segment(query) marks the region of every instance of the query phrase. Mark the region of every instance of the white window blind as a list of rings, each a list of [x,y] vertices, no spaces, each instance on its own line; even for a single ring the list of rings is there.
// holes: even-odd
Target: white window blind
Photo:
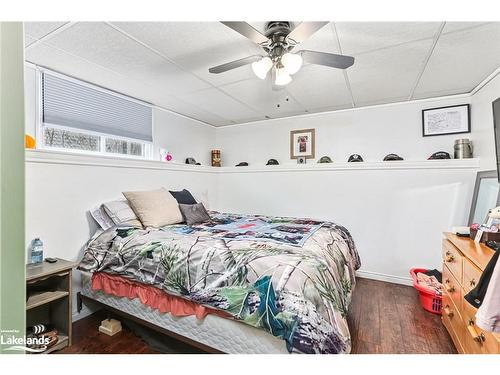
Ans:
[[[47,73],[42,74],[42,114],[44,123],[117,136],[126,138],[152,142],[152,107],[97,89]]]

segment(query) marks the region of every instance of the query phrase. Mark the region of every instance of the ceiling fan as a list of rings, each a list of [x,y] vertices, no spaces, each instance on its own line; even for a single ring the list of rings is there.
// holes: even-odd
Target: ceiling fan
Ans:
[[[210,68],[208,72],[216,74],[222,73],[252,63],[252,69],[258,78],[263,79],[271,72],[273,88],[278,89],[292,81],[292,75],[299,71],[304,61],[308,63],[327,66],[340,69],[345,69],[353,65],[354,58],[349,56],[306,50],[291,52],[295,47],[308,38],[329,22],[302,22],[293,29],[290,21],[273,21],[266,23],[265,36],[246,22],[233,21],[229,22],[220,22],[244,36],[260,46],[267,55],[254,55]]]

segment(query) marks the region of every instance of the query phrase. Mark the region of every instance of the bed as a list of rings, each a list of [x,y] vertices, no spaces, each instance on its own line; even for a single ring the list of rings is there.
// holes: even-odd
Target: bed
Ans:
[[[79,269],[91,277],[85,277],[82,294],[86,297],[154,326],[218,352],[237,353],[350,353],[351,343],[346,317],[355,283],[355,270],[360,267],[360,260],[351,236],[345,228],[334,223],[307,219],[229,214],[210,212],[211,221],[189,226],[184,224],[169,225],[158,229],[142,229],[124,225],[114,226],[95,235],[87,244]],[[151,294],[164,295],[170,302],[161,309]],[[170,304],[192,307],[192,313],[179,314]],[[103,287],[103,280],[117,282],[126,288]]]

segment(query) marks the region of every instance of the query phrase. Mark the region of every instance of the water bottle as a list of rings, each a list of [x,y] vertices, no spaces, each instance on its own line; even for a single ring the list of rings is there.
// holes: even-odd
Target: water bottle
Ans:
[[[36,238],[32,241],[31,246],[31,262],[35,264],[38,263],[42,263],[43,261],[43,242],[38,238]]]

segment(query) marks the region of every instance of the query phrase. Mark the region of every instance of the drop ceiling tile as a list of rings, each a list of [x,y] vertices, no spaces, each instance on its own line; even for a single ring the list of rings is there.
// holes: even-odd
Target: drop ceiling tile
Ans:
[[[309,38],[304,41],[297,46],[294,50],[312,50],[321,52],[334,53],[340,53],[339,47],[337,42],[337,38],[334,31],[333,23],[329,23],[320,29]]]
[[[395,97],[379,99],[374,99],[366,101],[362,101],[358,103],[356,103],[356,107],[362,107],[378,105],[393,103],[403,102],[408,100],[408,96],[402,96],[400,97]]]
[[[251,107],[257,109],[260,114],[264,116],[274,117],[293,112],[305,113],[305,108],[292,97],[287,91],[289,84],[284,90],[274,91],[271,86],[270,76],[265,80],[261,80],[257,78],[238,82],[220,87],[220,89],[235,98],[237,98],[247,104]]]
[[[147,102],[153,102],[155,97],[155,93],[151,86],[131,79],[96,64],[92,63],[77,56],[49,45],[42,42],[26,50],[25,55],[25,59],[30,62],[87,82],[95,84],[123,94],[131,96]]]
[[[148,83],[156,83],[163,86],[163,90],[169,93],[182,93],[200,90],[209,87],[209,85],[190,74],[185,72],[152,51],[129,38],[105,23],[97,22],[83,22],[75,25],[61,33],[49,39],[46,43],[71,53],[136,80],[142,80]]]
[[[317,108],[334,108],[340,106],[351,105],[351,97],[346,85],[344,74],[342,70],[316,65],[306,65],[298,73],[294,75],[293,80],[286,88],[307,110],[312,111]]]
[[[24,25],[25,35],[29,36],[34,39],[39,39],[45,36],[58,28],[62,26],[68,22],[25,22]]]
[[[447,33],[460,31],[473,28],[480,26],[486,25],[488,23],[484,22],[446,22],[446,23],[443,29],[442,34],[446,34]]]
[[[25,47],[29,46],[30,45],[36,41],[37,40],[25,34]]]
[[[408,97],[421,70],[432,45],[432,39],[429,39],[421,41],[409,43],[369,53],[357,55],[354,65],[350,67],[347,71],[356,106],[360,103],[379,101],[390,98]]]
[[[284,91],[272,92],[269,82],[256,79],[249,65],[218,75],[208,74],[209,67],[260,52],[260,48],[237,33],[218,22],[200,23],[181,23],[116,23],[119,28],[167,57],[163,57],[105,23],[78,23],[27,49],[26,57],[29,61],[137,98],[217,126],[263,119],[265,115],[275,118],[310,112],[328,111],[351,107],[350,99],[341,70],[306,64]],[[357,61],[347,72],[357,106],[369,105],[406,100],[419,73],[440,23],[380,23],[335,23],[344,54],[353,54]],[[420,98],[456,94],[470,90],[500,65],[498,23],[485,23],[451,22],[446,26],[413,97]],[[338,53],[334,24],[329,23],[297,48]],[[31,43],[64,23],[27,23],[26,43]],[[276,108],[287,92],[290,101]],[[265,22],[253,23],[258,28],[264,28]],[[219,86],[222,91],[210,88],[210,84]]]
[[[433,38],[438,30],[441,23],[437,22],[341,22],[335,24],[340,41],[341,47],[344,54],[353,55],[363,53],[422,39],[429,38]]]
[[[210,89],[202,90],[192,93],[178,96],[181,100],[194,105],[220,117],[238,122],[243,118],[251,118],[258,117],[260,114],[216,88],[212,88]]]
[[[450,89],[438,90],[440,91],[425,92],[415,93],[412,98],[413,99],[421,99],[446,96],[453,95],[461,94],[471,91],[466,87],[459,87],[461,88]]]
[[[216,86],[239,80],[251,78],[253,73],[249,65],[219,74],[212,74],[207,71],[211,67],[256,54],[264,54],[263,50],[254,43],[226,26],[218,22],[159,22],[155,23],[117,22],[113,24],[159,52],[189,71]]]
[[[416,96],[421,97],[424,93],[437,92],[442,90],[469,92],[491,73],[500,66],[500,23],[496,22],[479,27],[442,35],[438,41],[431,57],[415,91]]]
[[[351,103],[348,104],[347,104],[336,106],[331,106],[320,108],[316,108],[309,110],[308,109],[308,113],[315,113],[328,112],[342,110],[347,109],[351,109],[353,108]]]
[[[170,110],[178,113],[192,118],[215,126],[226,125],[231,124],[231,121],[222,117],[218,116],[191,103],[188,103],[177,98],[177,97],[168,95],[163,97],[157,101],[157,105]]]

